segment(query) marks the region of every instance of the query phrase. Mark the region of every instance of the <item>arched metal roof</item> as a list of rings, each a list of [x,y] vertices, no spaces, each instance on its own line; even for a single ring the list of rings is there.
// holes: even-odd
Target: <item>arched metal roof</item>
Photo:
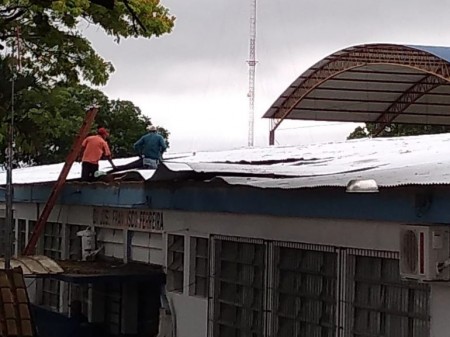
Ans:
[[[270,118],[274,121],[271,133],[271,144],[273,144],[274,131],[284,119],[353,122],[367,122],[378,123],[377,133],[381,132],[385,126],[393,122],[415,124],[450,125],[450,47],[441,47],[383,44],[367,44],[355,46],[335,52],[320,61],[307,70],[292,83],[273,104],[265,114],[264,118]]]

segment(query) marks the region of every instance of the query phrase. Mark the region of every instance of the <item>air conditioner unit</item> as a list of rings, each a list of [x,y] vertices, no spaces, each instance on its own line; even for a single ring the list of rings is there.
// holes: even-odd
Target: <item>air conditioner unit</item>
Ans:
[[[449,233],[450,226],[424,226],[406,225],[401,227],[400,236],[400,273],[402,278],[407,279],[413,279],[423,281],[441,281],[450,280],[450,268]]]

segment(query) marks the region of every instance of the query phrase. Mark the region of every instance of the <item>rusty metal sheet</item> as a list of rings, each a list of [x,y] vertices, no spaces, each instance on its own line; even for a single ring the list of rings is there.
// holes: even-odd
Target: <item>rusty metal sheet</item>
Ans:
[[[8,270],[0,269],[0,336],[9,337],[31,337],[36,336],[36,331],[34,323],[32,319],[29,300],[25,283],[23,278],[23,274],[21,268],[16,268]]]

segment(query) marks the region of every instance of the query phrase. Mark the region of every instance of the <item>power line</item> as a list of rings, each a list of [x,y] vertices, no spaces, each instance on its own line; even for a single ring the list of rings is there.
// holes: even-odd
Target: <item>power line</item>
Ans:
[[[278,129],[278,131],[282,131],[291,130],[307,128],[323,127],[330,126],[342,125],[344,123],[340,123],[341,122],[337,123],[331,123],[315,125],[305,126],[301,126],[288,128]]]

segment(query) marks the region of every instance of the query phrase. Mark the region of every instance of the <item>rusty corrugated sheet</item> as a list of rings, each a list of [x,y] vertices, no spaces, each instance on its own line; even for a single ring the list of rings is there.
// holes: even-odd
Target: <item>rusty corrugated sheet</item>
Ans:
[[[21,268],[14,268],[16,269],[4,270],[0,270],[0,336],[5,337],[29,337],[36,336],[35,328],[32,319],[29,300]]]

